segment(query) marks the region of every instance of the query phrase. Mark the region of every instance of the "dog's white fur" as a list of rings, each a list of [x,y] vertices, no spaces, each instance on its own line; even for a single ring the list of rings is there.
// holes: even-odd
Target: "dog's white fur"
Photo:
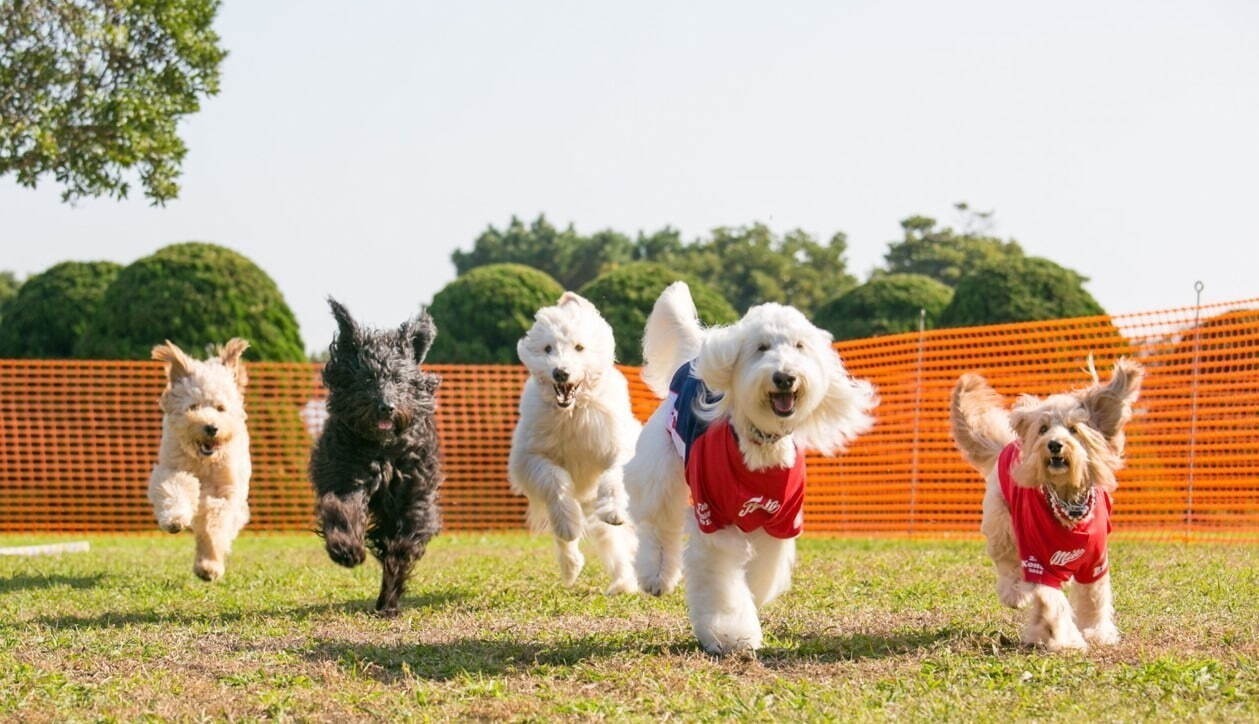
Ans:
[[[1002,448],[1017,438],[1021,440],[1022,459],[1010,472],[1017,485],[1034,488],[1051,485],[1062,499],[1075,499],[1091,486],[1110,492],[1116,488],[1115,472],[1123,466],[1124,426],[1131,417],[1143,375],[1140,365],[1128,359],[1119,359],[1107,384],[1096,383],[1086,388],[1041,399],[1028,395],[1021,396],[1008,413],[1003,399],[979,374],[963,374],[953,390],[951,409],[952,434],[965,458],[986,478],[981,529],[987,540],[987,551],[997,570],[996,590],[1002,604],[1017,609],[1031,604],[1021,638],[1025,644],[1042,646],[1051,651],[1087,648],[1088,644],[1107,645],[1119,642],[1109,572],[1091,584],[1073,583],[1068,596],[1054,587],[1024,582],[1011,515],[1001,490],[997,461]],[[1047,445],[1052,441],[1060,443],[1068,465],[1064,471],[1050,468]]]
[[[164,361],[168,383],[158,402],[163,412],[163,430],[158,460],[150,479],[148,493],[159,527],[173,534],[192,527],[196,542],[194,573],[209,582],[223,577],[230,546],[250,516],[247,503],[251,466],[244,397],[247,375],[241,356],[249,346],[247,341],[235,337],[225,345],[217,357],[204,362],[193,359],[169,341],[152,349],[152,358]]]
[[[517,345],[518,356],[530,372],[520,397],[519,416],[509,456],[509,477],[513,490],[528,497],[530,526],[536,530],[550,528],[555,537],[561,577],[566,586],[574,583],[585,563],[578,541],[588,538],[613,579],[608,594],[638,591],[632,565],[636,542],[626,511],[626,500],[621,469],[629,458],[641,426],[632,413],[627,380],[615,366],[613,331],[591,302],[572,292],[565,292],[556,304],[537,311],[534,324]]]
[[[702,329],[686,283],[674,282],[657,298],[644,332],[644,379],[658,397],[667,397],[669,381],[679,367],[696,358],[697,374],[711,390],[725,395],[715,408],[701,413],[712,419],[727,417],[739,437],[741,454],[750,470],[792,466],[797,446],[832,455],[873,424],[869,413],[877,403],[871,384],[851,378],[833,348],[830,334],[812,325],[797,309],[771,302],[751,308],[740,321],[727,327]],[[746,534],[733,525],[710,534],[701,533],[689,506],[683,463],[667,433],[671,405],[661,404],[646,424],[624,475],[631,515],[640,537],[636,568],[641,588],[656,596],[672,591],[685,571],[687,604],[693,629],[703,649],[716,655],[759,649],[763,642],[758,610],[789,588],[796,542],[772,537],[762,529]],[[769,401],[775,371],[795,377],[796,408],[789,417],[776,416]],[[750,442],[752,426],[763,433],[784,436],[775,443],[759,445]]]

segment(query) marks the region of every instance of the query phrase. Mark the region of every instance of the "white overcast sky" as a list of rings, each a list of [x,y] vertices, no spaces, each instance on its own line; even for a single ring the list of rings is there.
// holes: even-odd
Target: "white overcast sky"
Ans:
[[[398,324],[455,276],[449,256],[488,226],[539,214],[588,232],[610,227],[629,233],[672,225],[691,240],[714,227],[763,221],[779,232],[799,227],[821,238],[848,233],[850,269],[864,278],[900,233],[898,220],[917,212],[954,222],[953,202],[996,211],[994,232],[1091,277],[1088,288],[1111,314],[1191,305],[1195,279],[1206,282],[1205,302],[1258,297],[1259,121],[1259,3],[1252,0],[1057,2],[588,2],[359,2],[223,0],[216,27],[230,53],[222,68],[222,91],[180,127],[188,145],[180,199],[155,209],[142,197],[63,204],[51,179],[32,191],[0,178],[1,266],[27,276],[66,259],[132,261],[174,241],[199,240],[225,244],[249,256],[275,278],[298,317],[308,349],[325,347],[334,329],[323,298],[332,293],[368,324]]]

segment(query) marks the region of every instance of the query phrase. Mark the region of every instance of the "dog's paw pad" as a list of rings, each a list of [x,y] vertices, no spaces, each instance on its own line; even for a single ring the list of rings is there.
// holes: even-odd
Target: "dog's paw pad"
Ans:
[[[225,572],[225,566],[220,562],[208,561],[198,561],[194,566],[194,573],[204,581],[213,582],[222,578]]]
[[[620,510],[612,510],[599,513],[599,519],[603,522],[609,525],[616,526],[622,525],[626,522],[626,518]]]

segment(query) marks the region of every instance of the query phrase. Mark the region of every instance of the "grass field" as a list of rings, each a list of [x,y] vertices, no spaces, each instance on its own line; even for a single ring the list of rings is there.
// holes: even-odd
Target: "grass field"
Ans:
[[[314,535],[244,535],[238,542],[225,580],[211,586],[192,577],[190,537],[79,536],[92,544],[91,552],[28,559],[0,558],[0,720],[169,719],[577,719],[984,720],[1066,719],[1121,720],[1152,718],[1253,721],[1259,718],[1259,547],[1116,543],[1111,554],[1122,645],[1081,655],[1047,655],[1017,646],[1018,614],[996,605],[991,572],[979,543],[802,539],[795,588],[763,613],[768,643],[758,660],[714,660],[700,653],[690,634],[680,592],[661,599],[602,596],[607,577],[593,566],[573,590],[559,587],[548,541],[520,534],[440,536],[419,565],[400,618],[380,621],[369,612],[379,578],[374,562],[350,572],[330,564]],[[54,541],[66,538],[6,536],[0,546]]]

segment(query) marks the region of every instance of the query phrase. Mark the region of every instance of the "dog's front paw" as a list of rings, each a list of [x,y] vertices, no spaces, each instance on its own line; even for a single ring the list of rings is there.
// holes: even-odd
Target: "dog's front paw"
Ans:
[[[164,531],[172,534],[178,533],[191,527],[192,523],[192,512],[189,510],[182,510],[164,515],[159,515],[157,520],[159,528]]]
[[[366,552],[362,543],[342,535],[333,534],[326,539],[326,550],[331,560],[338,564],[351,569],[363,563],[366,557]]]
[[[1083,629],[1081,633],[1086,641],[1094,645],[1105,646],[1114,645],[1120,642],[1120,635],[1114,624],[1109,622],[1103,622],[1094,627]]]
[[[1032,598],[1032,590],[1019,579],[999,579],[997,583],[997,589],[1000,602],[1005,606],[1015,609],[1021,609],[1028,605]]]
[[[558,502],[550,509],[550,519],[553,533],[560,541],[569,542],[578,540],[584,532],[584,523],[580,507],[573,501]]]
[[[398,618],[400,611],[397,607],[387,607],[385,608],[380,608],[376,610],[376,615],[381,618],[388,619]]]
[[[633,578],[621,577],[612,582],[605,592],[606,595],[612,595],[636,593],[639,589],[637,582]]]
[[[596,511],[597,518],[608,525],[617,526],[623,525],[627,519],[625,512],[617,508],[613,507],[606,509],[601,509]]]
[[[209,559],[198,559],[194,565],[194,573],[203,580],[209,582],[213,582],[222,578],[225,572],[225,567],[222,562]]]

